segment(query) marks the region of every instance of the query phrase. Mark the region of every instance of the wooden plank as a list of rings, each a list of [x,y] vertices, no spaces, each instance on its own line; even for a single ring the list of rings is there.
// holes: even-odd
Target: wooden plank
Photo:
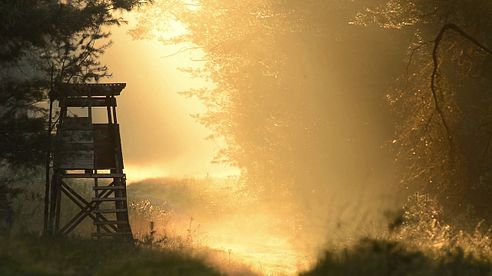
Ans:
[[[93,190],[123,190],[126,188],[123,186],[95,186],[94,185]]]
[[[95,210],[94,213],[103,213],[105,214],[110,213],[114,213],[127,212],[127,209],[98,209],[100,210]]]
[[[93,124],[92,129],[93,127],[95,140],[99,143],[113,143],[114,139],[114,135],[115,131],[119,131],[118,125],[116,124]]]
[[[94,144],[92,143],[63,143],[57,146],[57,152],[72,151],[94,151]]]
[[[84,98],[68,98],[63,101],[60,102],[60,106],[73,107],[88,107],[89,105],[93,107],[104,107],[111,106],[115,107],[117,106],[115,98],[107,98],[103,97],[105,98],[90,98],[92,99]]]
[[[95,164],[96,168],[101,169],[111,169],[116,168],[115,147],[114,132],[118,125],[114,124],[93,124],[94,131],[95,157]]]
[[[92,128],[92,123],[90,118],[88,117],[65,117],[62,122],[60,126],[59,125],[60,130],[91,130]]]
[[[126,200],[126,197],[116,197],[114,198],[93,198],[92,201],[95,201],[99,202],[104,201],[122,201]]]
[[[122,152],[121,141],[120,133],[119,129],[119,125],[116,125],[115,128],[115,141],[116,145],[115,147],[117,152],[116,156],[117,160],[117,162],[120,166],[119,167],[120,171],[124,169],[124,164]]]
[[[109,221],[109,220],[107,221],[95,221],[94,223],[95,225],[99,225],[116,224],[128,224],[128,221],[113,221],[115,220]]]
[[[58,168],[63,169],[94,169],[94,163],[89,160],[79,160],[75,161],[65,161],[59,162]]]
[[[121,91],[126,87],[126,83],[109,83],[105,84],[66,84],[58,85],[56,89],[56,93],[58,97],[71,96],[115,96],[120,95]]]
[[[72,159],[74,160],[79,159],[83,160],[84,159],[91,159],[93,162],[94,158],[94,151],[90,150],[75,150],[71,151],[58,151],[56,152],[59,159]]]
[[[94,151],[60,151],[56,153],[56,162],[59,168],[66,169],[94,169]]]
[[[60,130],[57,134],[58,143],[94,143],[94,132],[91,130]]]
[[[125,176],[125,174],[64,174],[66,175],[61,175],[62,178],[121,178]],[[101,187],[108,187],[106,186],[98,186]]]
[[[116,167],[115,156],[114,151],[110,148],[105,148],[101,149],[96,147],[95,152],[96,152],[95,159],[95,165],[96,169],[102,170],[103,169],[115,169]]]
[[[111,140],[113,151],[112,156],[113,160],[111,164],[114,168],[118,167],[115,165],[119,164],[119,169],[124,169],[122,154],[120,133],[118,124],[110,124],[112,125],[104,124],[94,124],[93,126],[95,130],[95,139],[96,159],[97,161],[99,156],[103,157],[108,152],[99,152],[99,145],[102,147]],[[103,130],[106,129],[106,131]]]

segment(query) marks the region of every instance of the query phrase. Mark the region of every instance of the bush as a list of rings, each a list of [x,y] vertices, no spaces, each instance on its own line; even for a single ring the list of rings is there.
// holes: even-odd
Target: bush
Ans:
[[[65,275],[69,274],[82,275],[220,275],[217,271],[204,264],[202,260],[173,251],[160,250],[145,248],[126,242],[100,241],[77,239],[58,239],[40,238],[34,235],[25,235],[14,237],[0,237],[0,275]]]
[[[424,252],[410,249],[402,243],[384,240],[378,240],[364,239],[350,249],[346,249],[336,253],[332,252],[325,252],[324,255],[312,270],[302,273],[302,275],[396,275],[489,275],[492,273],[492,264],[488,262],[476,259],[470,255],[465,254],[463,250],[457,249],[450,251],[438,256]]]

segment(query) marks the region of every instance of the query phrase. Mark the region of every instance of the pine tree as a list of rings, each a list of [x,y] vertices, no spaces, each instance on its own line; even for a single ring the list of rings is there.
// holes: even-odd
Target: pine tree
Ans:
[[[0,165],[3,171],[17,172],[36,169],[45,162],[49,144],[46,129],[48,128],[47,113],[48,109],[46,104],[50,97],[50,93],[58,83],[84,83],[98,80],[109,75],[107,67],[99,62],[99,58],[110,43],[101,43],[110,39],[109,27],[123,23],[123,19],[115,16],[115,11],[124,10],[128,11],[145,1],[129,0],[76,0],[72,1],[46,0],[6,0],[0,2]],[[13,188],[6,173],[0,177],[0,202],[6,203],[0,206],[0,219],[11,217],[10,200],[19,193],[18,189]]]

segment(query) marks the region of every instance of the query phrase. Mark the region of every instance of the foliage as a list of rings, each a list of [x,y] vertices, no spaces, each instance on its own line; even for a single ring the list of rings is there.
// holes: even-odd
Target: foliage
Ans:
[[[301,275],[442,275],[490,275],[492,268],[492,254],[491,229],[483,229],[481,222],[473,229],[460,229],[455,221],[453,226],[446,223],[443,208],[437,199],[427,195],[415,194],[409,197],[401,213],[390,222],[390,234],[381,238],[365,238],[350,246],[337,250],[328,250],[323,253],[320,259],[313,268]],[[467,220],[465,226],[469,224]]]
[[[213,216],[216,222],[222,225],[221,221],[225,221],[223,212],[231,212],[231,208],[222,206],[222,200],[217,203],[217,196],[226,197],[228,202],[238,200],[223,192],[224,180],[172,179],[155,180],[131,184],[128,188],[130,221],[137,250],[141,249],[151,255],[155,253],[159,256],[162,251],[181,256],[188,256],[193,260],[199,260],[207,264],[212,264],[215,269],[228,275],[255,275],[248,266],[236,259],[231,260],[230,253],[219,249],[208,248],[204,242],[204,234],[200,226],[204,224],[207,216]],[[42,211],[39,207],[32,212],[28,211],[34,208],[35,202],[21,195],[14,206],[17,211],[17,204],[23,204],[22,212],[15,212],[14,226],[9,230],[10,236],[3,236],[17,242],[24,239],[33,240],[38,236],[23,233],[39,233],[42,228]],[[145,270],[143,262],[148,263],[156,274],[168,273],[162,266],[174,267],[158,257],[132,261],[133,255],[128,257],[120,251],[115,259],[121,258],[125,265],[109,265],[107,272],[110,276],[127,268],[137,274]],[[91,219],[86,219],[75,232],[64,240],[54,240],[60,242],[72,244],[74,250],[96,250],[95,241],[89,239],[90,233],[96,231]],[[21,256],[15,255],[5,259],[5,266],[0,264],[0,275],[5,267],[11,266],[21,273],[33,271],[39,274],[46,271]],[[90,198],[93,192],[90,188],[93,183],[78,181],[74,181],[69,183],[72,188],[76,190],[85,198]],[[73,204],[63,204],[61,222],[66,221],[81,209]],[[113,246],[102,239],[101,246],[124,251],[130,253],[128,248],[124,246]],[[19,249],[28,246],[29,240],[18,245]],[[25,183],[28,188],[41,188]],[[79,265],[74,263],[74,271],[78,271]],[[32,246],[37,248],[40,242],[36,241]],[[83,275],[87,271],[93,269],[83,268]],[[83,261],[80,266],[86,266],[88,262]],[[0,252],[4,248],[0,244]],[[53,250],[59,250],[56,246]]]
[[[167,240],[167,236],[166,232],[170,218],[170,211],[158,205],[152,205],[149,200],[134,201],[129,204],[129,209],[130,219],[132,222],[132,232],[137,236],[141,236],[144,243],[148,243],[153,244],[156,240],[160,240],[163,242]],[[156,223],[161,233],[162,238],[156,239],[155,235],[156,231],[155,227]],[[146,233],[149,226],[150,224],[150,232]]]
[[[102,41],[108,40],[110,33],[106,30],[109,26],[121,24],[123,19],[116,17],[117,10],[129,10],[143,2],[135,0],[106,0],[96,1],[80,0],[74,1],[8,0],[0,2],[0,151],[0,166],[14,174],[26,169],[34,169],[46,161],[49,147],[47,129],[51,128],[47,121],[47,100],[53,96],[57,84],[73,82],[82,83],[98,80],[109,75],[108,68],[100,63],[98,59],[109,44],[100,45]],[[13,197],[12,191],[7,188],[11,183],[1,181],[0,186],[6,197]],[[4,214],[9,211],[2,206],[0,220],[5,219]]]
[[[189,32],[173,39],[163,38],[165,43],[182,43],[203,66],[196,70],[188,70],[193,76],[206,78],[212,84],[208,87],[191,91],[185,94],[201,100],[209,111],[196,117],[205,125],[214,131],[214,136],[225,138],[227,146],[217,155],[216,162],[226,162],[241,169],[244,184],[251,195],[266,204],[288,222],[287,226],[293,231],[315,229],[312,224],[328,221],[327,214],[339,212],[328,199],[338,193],[341,205],[351,201],[366,187],[376,186],[373,190],[378,190],[386,173],[377,173],[391,170],[391,159],[379,149],[385,139],[389,139],[391,131],[380,126],[381,121],[388,122],[387,114],[375,114],[374,110],[380,111],[379,102],[389,80],[393,78],[403,65],[398,58],[404,51],[405,38],[395,39],[393,33],[374,28],[370,31],[348,24],[362,4],[349,1],[267,1],[260,0],[233,1],[208,0],[192,6],[180,1],[157,1],[140,15],[140,24],[132,33],[138,37],[154,36],[164,32],[166,18],[180,21]],[[378,57],[385,55],[389,58],[382,60]],[[316,233],[305,234],[312,237]]]
[[[187,28],[188,33],[173,39],[162,37],[165,43],[183,42],[186,50],[199,49],[197,54],[204,65],[200,70],[189,70],[192,75],[210,80],[212,87],[190,91],[188,95],[198,97],[208,108],[208,113],[197,118],[219,136],[225,137],[228,146],[220,152],[217,161],[227,162],[242,169],[245,182],[253,191],[274,202],[292,197],[306,199],[299,204],[312,209],[320,206],[323,197],[332,192],[325,183],[356,186],[355,182],[364,182],[364,177],[353,172],[374,163],[385,164],[372,170],[386,170],[390,165],[357,155],[361,152],[384,159],[388,157],[378,151],[367,153],[368,148],[378,148],[386,140],[393,140],[397,163],[402,172],[400,190],[428,192],[439,197],[449,211],[474,213],[476,217],[487,217],[492,189],[490,173],[492,162],[490,150],[490,88],[491,57],[459,32],[444,32],[436,48],[434,44],[443,26],[453,24],[484,45],[492,45],[489,1],[396,0],[355,3],[347,1],[304,1],[301,6],[293,1],[269,1],[255,0],[236,2],[209,0],[191,6],[184,2],[159,0],[140,17],[140,24],[132,33],[138,37],[159,36],[167,26],[164,19],[181,21]],[[394,112],[395,138],[387,134],[375,137],[367,127],[354,122],[364,122],[374,128],[374,122],[367,119],[375,115],[359,109],[372,109],[380,96],[385,96]],[[389,84],[398,78],[389,94]],[[407,63],[399,63],[406,55]],[[431,90],[431,74],[435,82]]]
[[[13,200],[17,198],[22,191],[21,189],[5,185],[0,185],[0,218],[2,218],[2,221],[0,221],[0,233],[4,231],[9,229],[12,225],[14,220]]]
[[[46,239],[31,235],[0,237],[1,244],[0,257],[0,274],[5,275],[65,275],[69,274],[86,275],[208,275],[220,275],[215,270],[204,264],[201,260],[173,251],[153,250],[136,246],[130,243],[111,242],[71,239]]]
[[[232,185],[232,179],[225,180],[215,179],[184,179],[164,178],[143,181],[129,185],[128,192],[131,196],[129,207],[130,219],[134,236],[142,240],[150,240],[159,241],[160,246],[175,248],[193,247],[194,241],[198,240],[200,225],[203,221],[215,221],[228,215],[235,214],[249,208],[252,203],[245,197],[243,192]],[[174,233],[177,222],[187,226],[186,229],[180,229],[179,233]],[[149,225],[153,226],[149,233]]]
[[[392,227],[389,238],[394,241],[404,244],[408,247],[417,249],[438,255],[443,253],[443,251],[451,251],[455,252],[460,251],[478,260],[483,260],[488,262],[492,261],[492,243],[490,238],[492,229],[484,224],[484,220],[479,221],[474,227],[470,227],[472,218],[465,218],[458,216],[450,222],[444,215],[444,209],[437,199],[428,195],[416,194],[409,198],[402,211],[400,221],[397,226]]]
[[[490,149],[491,125],[490,109],[492,84],[489,78],[492,58],[477,43],[484,45],[492,45],[492,35],[489,31],[492,24],[490,19],[491,1],[448,1],[390,0],[381,5],[369,8],[358,15],[354,23],[361,25],[368,25],[374,23],[384,28],[400,29],[414,34],[414,41],[409,45],[407,73],[401,76],[398,87],[387,96],[388,101],[393,107],[400,123],[394,143],[397,147],[398,160],[405,173],[402,180],[403,188],[431,193],[439,197],[449,212],[467,212],[479,217],[490,219],[490,198],[492,194],[492,185],[489,174],[492,164]],[[453,26],[457,32],[446,32],[447,26]]]
[[[337,253],[330,252],[326,252],[322,258],[312,270],[301,274],[302,275],[489,275],[492,269],[492,263],[481,260],[478,260],[470,256],[466,255],[460,250],[451,251],[437,256],[430,256],[420,251],[409,249],[402,243],[382,240],[375,240],[365,239],[353,247]]]
[[[95,81],[108,75],[106,66],[100,64],[98,59],[108,45],[96,45],[110,36],[104,27],[122,23],[122,19],[115,17],[113,10],[130,9],[139,2],[135,0],[116,1],[112,0],[98,1],[70,1],[66,2],[29,0],[15,1],[8,0],[0,5],[1,34],[0,47],[0,63],[2,68],[0,72],[0,113],[2,136],[0,158],[16,165],[38,165],[43,159],[43,154],[46,150],[46,143],[39,142],[47,125],[44,119],[46,106],[38,105],[47,99],[49,93],[57,83]]]
[[[140,230],[136,247],[123,244],[101,243],[89,240],[80,240],[76,237],[64,240],[40,239],[36,236],[26,235],[10,236],[0,240],[0,272],[11,270],[12,274],[27,273],[57,275],[60,271],[77,272],[90,275],[97,274],[108,275],[128,271],[134,274],[150,272],[156,274],[168,273],[177,266],[195,267],[199,271],[203,269],[195,266],[196,256],[209,262],[229,275],[248,275],[248,267],[231,264],[225,251],[214,250],[194,242],[199,238],[191,225],[186,231],[192,235],[183,237],[171,232],[172,223],[177,221],[180,215],[186,218],[190,213],[197,217],[195,223],[201,223],[206,227],[207,222],[203,220],[208,212],[223,224],[231,224],[223,213],[237,212],[235,208],[221,206],[236,203],[239,199],[231,198],[232,202],[227,203],[222,200],[215,206],[211,206],[210,200],[216,200],[219,194],[222,198],[231,196],[221,191],[218,183],[204,185],[206,180],[188,180],[164,179],[132,184],[129,188],[129,195],[134,203],[130,209],[130,219],[134,233]],[[489,232],[480,225],[471,230],[459,229],[444,222],[443,209],[435,199],[426,195],[417,194],[410,198],[405,206],[397,223],[393,223],[390,235],[378,235],[380,239],[368,239],[335,247],[327,247],[317,264],[306,274],[319,275],[379,275],[385,272],[392,275],[448,275],[454,271],[458,275],[488,275],[492,266],[492,245]],[[242,228],[248,227],[247,216],[242,213],[240,221],[231,223]],[[195,258],[184,257],[183,263],[173,258],[175,252],[181,252],[177,255],[189,254]],[[255,228],[245,230],[250,236],[255,231],[262,231],[258,224]],[[260,207],[253,205],[246,208],[240,207],[247,213]],[[270,235],[268,239],[279,239],[278,233]],[[235,229],[236,233],[241,236],[241,229]],[[149,228],[150,221],[155,221],[154,226]],[[210,192],[211,186],[216,189],[214,193]],[[151,201],[140,201],[148,197]],[[194,274],[198,272],[192,271],[185,274]],[[109,260],[104,263],[100,259]],[[192,198],[187,201],[184,197]]]

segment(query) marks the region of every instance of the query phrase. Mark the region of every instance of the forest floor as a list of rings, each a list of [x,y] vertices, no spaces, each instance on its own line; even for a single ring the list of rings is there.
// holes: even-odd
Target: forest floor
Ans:
[[[423,197],[413,198],[417,205],[409,209],[407,217],[414,224],[407,224],[392,235],[382,235],[377,238],[354,240],[350,243],[333,246],[318,244],[318,250],[309,254],[287,237],[286,230],[280,231],[279,223],[262,210],[249,208],[242,195],[225,181],[209,185],[197,180],[183,180],[161,179],[129,185],[128,189],[131,225],[137,243],[100,242],[83,237],[91,223],[81,226],[82,232],[71,238],[60,239],[41,237],[37,234],[0,234],[0,275],[235,275],[446,275],[492,275],[492,245],[491,232],[478,229],[469,232],[458,230],[440,221],[433,202]]]
[[[0,256],[0,275],[258,275],[245,267],[227,271],[210,263],[205,255],[190,254],[186,251],[173,251],[121,243],[102,243],[90,240],[76,239],[52,239],[42,238],[32,235],[0,238],[1,247]],[[483,259],[473,257],[458,250],[447,252],[434,257],[424,252],[408,249],[403,244],[382,240],[363,240],[357,244],[338,253],[327,252],[314,268],[300,274],[303,275],[437,275],[492,275],[492,263]],[[284,275],[280,273],[266,273],[263,275]]]
[[[55,239],[41,238],[34,235],[25,235],[13,237],[2,237],[0,241],[2,250],[0,252],[0,275],[219,275],[219,272],[199,259],[182,252],[157,250],[135,245],[128,243],[105,243],[89,240],[71,238],[67,239]]]
[[[201,248],[207,257],[209,262],[220,271],[230,275],[248,275],[256,273],[262,275],[425,275],[492,275],[492,248],[491,229],[486,229],[480,225],[467,231],[453,227],[441,220],[440,208],[435,200],[418,194],[410,198],[405,210],[406,216],[393,218],[397,220],[404,219],[391,233],[379,234],[372,238],[354,237],[351,242],[331,246],[318,243],[314,245],[305,245],[310,242],[301,238],[301,245],[290,236],[289,230],[281,229],[284,225],[255,203],[247,202],[246,197],[232,180],[185,180],[161,179],[133,184],[128,188],[134,201],[147,200],[150,206],[162,206],[161,227],[155,232],[177,237],[183,232],[188,246],[196,250]],[[134,225],[141,224],[134,219]],[[153,219],[160,220],[155,215]]]

